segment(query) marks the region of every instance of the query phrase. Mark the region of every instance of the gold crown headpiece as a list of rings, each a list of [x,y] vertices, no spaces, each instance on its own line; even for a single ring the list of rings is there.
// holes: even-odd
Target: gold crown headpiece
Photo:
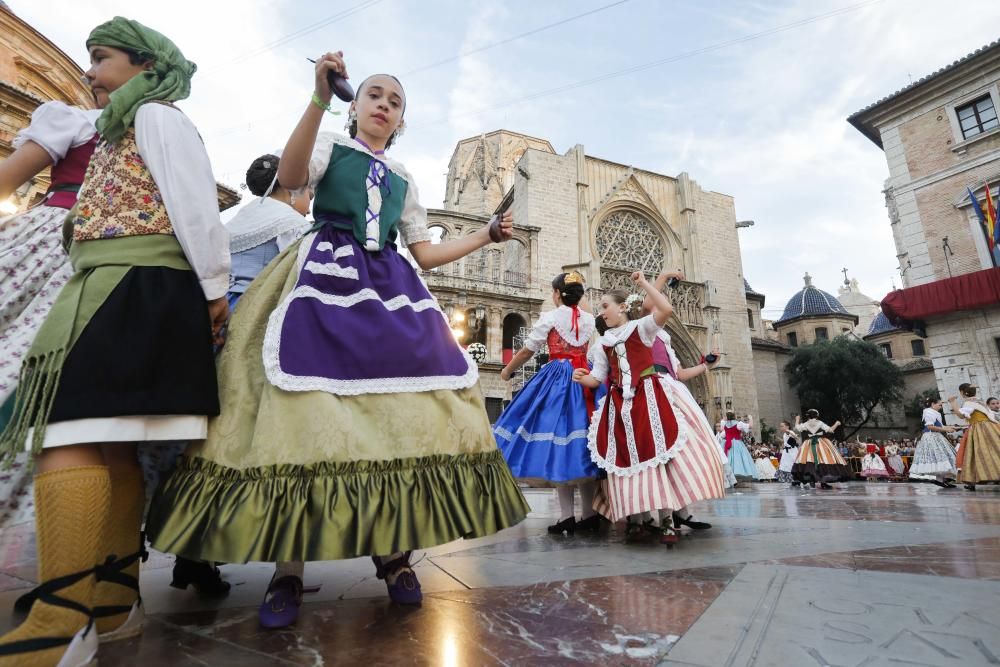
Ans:
[[[564,279],[564,285],[577,284],[585,285],[585,280],[583,275],[576,270],[567,273]]]

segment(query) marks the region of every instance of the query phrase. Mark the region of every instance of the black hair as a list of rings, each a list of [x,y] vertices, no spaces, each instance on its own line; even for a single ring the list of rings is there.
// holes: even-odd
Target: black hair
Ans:
[[[129,48],[123,47],[110,47],[115,48],[127,54],[130,64],[136,66],[145,64],[154,60],[153,56],[151,54],[145,53]]]
[[[970,397],[975,397],[977,392],[977,387],[969,383],[963,383],[958,386],[959,391],[963,396]]]
[[[940,398],[935,398],[934,396],[930,396],[924,399],[924,408],[930,408],[934,404],[940,401]]]
[[[791,428],[791,424],[790,422],[786,420],[783,420],[779,422],[779,425],[783,425],[782,424],[790,428]]]
[[[595,316],[595,328],[599,335],[603,336],[607,331],[609,327],[603,317],[604,316]]]
[[[728,411],[727,410],[726,415],[727,420],[735,420],[736,416],[734,411]]]
[[[255,159],[251,164],[246,173],[245,182],[250,192],[256,196],[263,196],[274,181],[278,170],[279,158],[272,154],[265,154]],[[280,183],[275,182],[275,188],[280,187]]]
[[[995,397],[990,397],[988,398],[987,399],[987,403],[991,402],[992,401],[999,400]]]
[[[374,74],[364,79],[358,89],[357,94],[360,96],[367,82],[372,78],[376,76],[386,76],[394,80],[399,86],[402,91],[403,89],[402,83],[394,75],[381,73],[383,74]],[[357,134],[357,129],[358,125],[356,116],[349,122],[348,131],[350,138],[355,138]],[[388,150],[394,142],[398,129],[390,135],[383,150]],[[405,114],[405,91],[404,89],[403,110]],[[401,123],[402,121],[402,113],[401,115]]]
[[[561,273],[553,279],[551,284],[553,289],[559,291],[563,304],[571,307],[577,305],[583,297],[585,293],[584,285],[581,283],[572,283],[568,285],[564,281],[569,274]]]
[[[615,303],[622,304],[627,304],[627,300],[630,295],[628,291],[620,289],[606,291],[606,295],[613,299]],[[626,315],[629,320],[639,319],[642,315],[642,301],[641,299],[635,300],[632,305],[626,309]]]
[[[806,411],[806,416],[811,419],[818,419],[820,415],[819,411],[815,409],[810,409]]]

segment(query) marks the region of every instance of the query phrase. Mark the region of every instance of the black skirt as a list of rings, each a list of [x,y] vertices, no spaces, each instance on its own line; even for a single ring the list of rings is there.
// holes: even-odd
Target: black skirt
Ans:
[[[203,292],[195,272],[161,267],[133,267],[98,309],[68,354],[64,363],[49,422],[126,416],[189,415],[215,416],[219,413],[218,391],[212,345],[211,325]]]

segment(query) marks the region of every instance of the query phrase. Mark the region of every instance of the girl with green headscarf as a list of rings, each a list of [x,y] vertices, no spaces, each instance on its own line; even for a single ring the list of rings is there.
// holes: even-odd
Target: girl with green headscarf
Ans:
[[[12,421],[0,436],[0,461],[7,462],[26,448],[36,456],[35,496],[40,586],[29,617],[20,627],[0,638],[0,665],[88,665],[96,654],[98,640],[119,639],[142,632],[143,612],[138,592],[138,562],[142,548],[140,532],[144,502],[143,478],[134,453],[136,442],[204,439],[208,416],[219,413],[212,344],[228,314],[226,298],[230,269],[228,235],[219,218],[215,183],[208,157],[193,124],[170,102],[187,98],[195,67],[168,38],[134,21],[118,17],[94,29],[87,41],[92,65],[85,76],[105,109],[96,124],[103,138],[96,147],[75,206],[64,226],[74,273],[56,300],[24,361]]]

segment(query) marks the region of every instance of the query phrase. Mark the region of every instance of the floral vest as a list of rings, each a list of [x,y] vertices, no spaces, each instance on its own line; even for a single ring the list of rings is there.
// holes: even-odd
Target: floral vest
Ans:
[[[159,190],[138,150],[133,125],[118,143],[112,144],[102,140],[95,149],[79,192],[75,217],[72,221],[74,241],[82,241],[154,234],[172,235],[174,232]]]

